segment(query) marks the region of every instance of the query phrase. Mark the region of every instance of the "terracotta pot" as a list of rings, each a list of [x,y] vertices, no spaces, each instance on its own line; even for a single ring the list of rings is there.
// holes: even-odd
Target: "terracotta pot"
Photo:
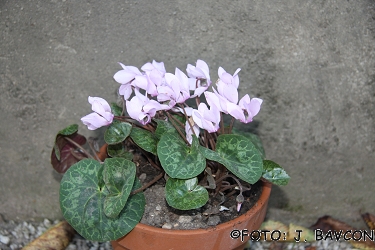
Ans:
[[[272,184],[263,182],[261,196],[257,202],[248,212],[233,220],[208,229],[182,230],[171,230],[154,227],[139,223],[136,226],[132,231],[125,236],[115,241],[111,242],[114,250],[135,250],[144,249],[163,250],[167,249],[171,250],[198,249],[204,250],[221,249],[225,250],[234,249],[244,249],[247,240],[249,240],[249,236],[245,237],[243,242],[240,237],[236,239],[231,239],[231,231],[247,229],[249,234],[254,230],[259,229],[265,217]]]

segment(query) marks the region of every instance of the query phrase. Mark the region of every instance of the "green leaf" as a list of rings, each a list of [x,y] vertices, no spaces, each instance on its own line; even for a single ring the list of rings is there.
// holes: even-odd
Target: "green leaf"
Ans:
[[[78,126],[77,124],[73,124],[71,125],[70,125],[63,129],[58,132],[58,134],[68,136],[66,135],[71,135],[78,131]]]
[[[177,115],[176,114],[171,116],[180,122],[180,123],[185,124],[186,123],[186,119],[185,116]]]
[[[105,215],[111,218],[116,218],[120,213],[124,207],[127,201],[133,186],[136,172],[136,167],[134,163],[128,160],[121,158],[107,158],[104,162],[103,178],[105,185],[109,191],[109,195],[105,198],[104,205],[104,211]]]
[[[155,131],[155,135],[159,140],[163,134],[169,132],[173,132],[178,133],[176,129],[170,122],[162,120],[155,119],[156,123],[157,123],[157,127]]]
[[[155,155],[157,154],[157,146],[158,140],[150,131],[140,128],[134,127],[131,132],[130,136],[135,143],[144,150],[151,153]]]
[[[262,143],[258,135],[249,132],[239,131],[241,130],[232,129],[233,133],[236,134],[241,135],[251,140],[254,145],[259,151],[262,157],[262,159],[265,159],[266,155],[265,156],[265,151]]]
[[[116,121],[109,126],[108,127],[105,132],[104,137],[105,142],[110,145],[119,143],[125,140],[129,135],[133,126],[129,123]]]
[[[197,138],[193,135],[193,141],[191,146],[187,146],[180,136],[175,133],[168,132],[163,134],[157,146],[157,153],[161,164],[163,168],[168,175],[173,178],[184,179],[188,179],[194,177],[198,175],[204,171],[206,165],[206,161],[204,156],[200,153],[199,148],[199,143]]]
[[[143,214],[145,205],[144,193],[138,193],[129,197],[127,202],[124,208],[115,220],[104,215],[103,206],[104,202],[109,193],[103,181],[103,171],[104,165],[92,159],[84,159],[69,168],[62,178],[60,186],[60,206],[64,217],[75,230],[86,239],[96,241],[108,241],[115,240],[130,232],[140,220]],[[142,184],[136,178],[132,190],[139,188]]]
[[[116,103],[112,103],[110,104],[112,113],[116,116],[121,116],[122,114],[122,107],[118,106]]]
[[[251,141],[243,136],[231,134],[223,134],[218,137],[216,147],[216,152],[209,149],[201,146],[200,150],[205,157],[210,160],[218,162],[222,164],[230,171],[235,175],[241,179],[251,184],[253,184],[259,180],[262,174],[263,167],[263,163],[262,158],[259,152]]]
[[[133,158],[133,154],[130,152],[126,151],[126,149],[123,143],[120,143],[116,144],[108,145],[107,151],[108,155],[114,158],[114,157],[118,157],[123,158],[128,160],[132,160]]]
[[[290,177],[283,168],[276,163],[270,160],[264,160],[263,163],[263,172],[262,177],[274,184],[279,185],[287,185],[290,179]]]
[[[207,190],[203,187],[198,185],[198,180],[195,176],[194,178],[185,180],[170,178],[167,180],[165,188],[166,196],[167,203],[172,207],[182,210],[186,210],[195,209],[201,207],[206,204],[209,198]]]

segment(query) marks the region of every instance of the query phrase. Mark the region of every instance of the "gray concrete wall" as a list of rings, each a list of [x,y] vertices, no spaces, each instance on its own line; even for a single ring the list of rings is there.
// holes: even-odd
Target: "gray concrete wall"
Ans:
[[[119,68],[118,62],[139,67],[151,60],[164,61],[169,72],[178,67],[184,71],[187,64],[202,58],[210,65],[212,78],[217,79],[216,69],[220,66],[233,73],[240,66],[241,94],[247,93],[264,99],[263,107],[255,122],[266,149],[268,158],[276,160],[286,168],[292,178],[288,187],[274,188],[268,217],[280,220],[296,220],[306,225],[312,224],[317,217],[328,214],[359,226],[359,212],[374,212],[375,140],[375,72],[374,1],[293,0],[283,1],[228,0],[210,1],[124,1],[77,1],[55,0],[13,1],[1,0],[0,5],[0,118],[0,213],[7,219],[40,218],[60,218],[58,195],[59,176],[54,173],[49,163],[49,157],[55,133],[66,125],[79,122],[79,118],[90,112],[87,96],[100,96],[114,101],[117,85],[111,78]],[[82,133],[89,134],[82,125]]]

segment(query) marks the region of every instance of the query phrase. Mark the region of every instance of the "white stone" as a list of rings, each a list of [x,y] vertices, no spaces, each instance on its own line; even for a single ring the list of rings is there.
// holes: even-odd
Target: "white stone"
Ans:
[[[220,206],[219,211],[229,211],[229,209],[228,208],[224,206]]]
[[[166,223],[161,227],[164,229],[172,229],[172,225],[170,223]]]
[[[0,235],[0,242],[6,245],[8,245],[10,242],[10,238],[6,236],[2,235]]]
[[[31,235],[35,234],[36,230],[34,226],[31,224],[28,225],[28,229],[30,233],[31,234],[33,234]]]
[[[146,173],[142,173],[141,175],[140,173],[139,179],[140,181],[144,181],[145,180],[147,176]]]
[[[51,223],[48,219],[44,219],[43,223],[46,228],[47,228],[51,227]]]
[[[192,221],[192,217],[190,216],[181,216],[178,218],[178,222],[181,223],[188,223]]]

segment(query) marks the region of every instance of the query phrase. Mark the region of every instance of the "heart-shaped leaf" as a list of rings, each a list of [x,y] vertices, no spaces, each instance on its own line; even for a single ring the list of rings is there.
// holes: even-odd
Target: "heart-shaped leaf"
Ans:
[[[74,124],[70,125],[63,129],[58,132],[58,134],[63,135],[70,135],[78,131],[78,126],[77,124]]]
[[[276,163],[270,160],[264,160],[263,163],[263,172],[262,177],[276,185],[287,185],[290,179],[290,177],[282,167]]]
[[[106,216],[103,208],[105,200],[109,193],[103,181],[103,171],[104,165],[92,159],[84,159],[71,167],[65,174],[62,179],[60,186],[60,206],[64,217],[75,230],[86,239],[96,241],[107,241],[116,240],[131,231],[140,220],[143,214],[145,205],[144,193],[138,193],[129,197],[124,208],[117,218],[113,219]],[[136,177],[133,187],[133,190],[140,188],[140,183]]]
[[[157,146],[157,153],[161,164],[163,168],[168,175],[173,178],[184,179],[189,179],[198,175],[204,171],[206,165],[206,161],[204,156],[200,153],[199,148],[199,143],[197,138],[193,135],[193,141],[191,146],[187,146],[180,136],[175,133],[167,132],[162,135],[159,142]]]
[[[128,160],[132,160],[133,159],[133,155],[131,152],[127,151],[126,150],[125,145],[124,147],[123,143],[117,143],[119,144],[108,145],[107,151],[108,155],[114,158],[115,157],[120,157]]]
[[[233,129],[233,133],[241,135],[251,140],[254,145],[259,151],[262,157],[262,159],[265,159],[265,151],[263,147],[262,143],[259,137],[255,134],[248,132],[237,130]]]
[[[105,185],[109,191],[109,195],[105,198],[104,203],[104,212],[108,217],[112,218],[116,218],[120,213],[124,207],[127,201],[133,186],[136,172],[136,167],[134,163],[130,161],[123,158],[107,158],[104,162],[103,178]]]
[[[241,179],[251,184],[253,184],[259,180],[262,174],[263,167],[263,163],[262,158],[258,150],[250,140],[244,137],[239,135],[229,134],[223,134],[218,137],[216,147],[216,151],[213,151],[207,148],[200,146],[200,150],[205,157],[210,160],[218,162],[222,164],[230,171],[235,175]]]
[[[209,198],[207,190],[203,187],[198,185],[198,180],[195,176],[194,178],[185,180],[170,178],[167,180],[165,188],[167,202],[170,206],[180,210],[186,210],[195,209],[201,207],[206,204]]]
[[[157,146],[158,140],[150,131],[143,129],[135,127],[131,130],[130,136],[135,143],[144,150],[151,153],[155,155],[157,154]]]
[[[129,123],[116,121],[109,125],[105,132],[104,137],[105,142],[110,145],[119,143],[125,140],[129,135],[133,126]]]
[[[155,119],[156,123],[157,123],[157,127],[155,131],[155,135],[159,140],[163,134],[169,132],[173,132],[177,133],[176,129],[170,122],[162,120]]]

